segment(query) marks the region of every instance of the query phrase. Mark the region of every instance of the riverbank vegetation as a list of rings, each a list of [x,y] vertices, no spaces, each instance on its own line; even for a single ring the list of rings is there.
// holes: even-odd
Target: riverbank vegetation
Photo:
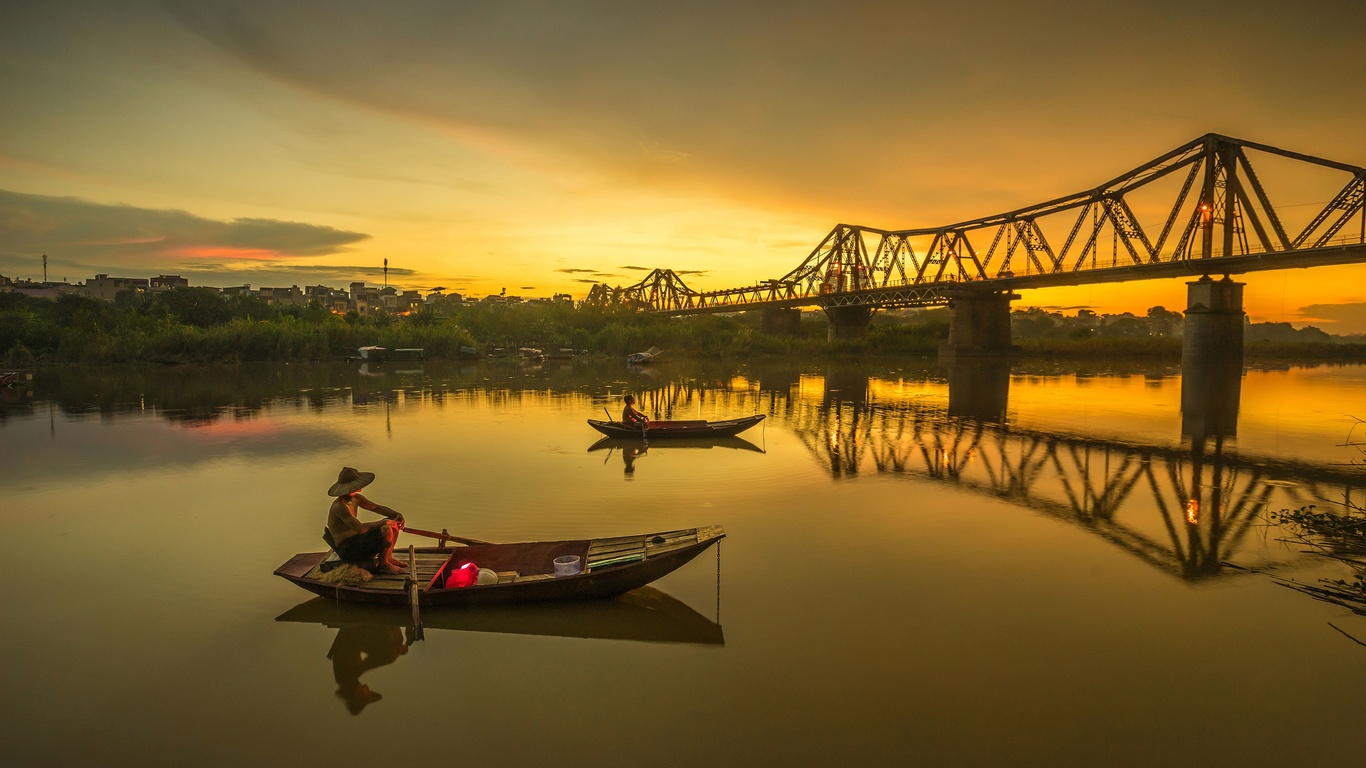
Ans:
[[[1321,600],[1346,607],[1358,614],[1366,615],[1366,512],[1359,505],[1348,503],[1337,506],[1333,511],[1322,511],[1315,505],[1269,513],[1268,518],[1288,532],[1285,541],[1315,554],[1343,564],[1348,572],[1345,578],[1321,579],[1314,585],[1278,578],[1279,583]]]
[[[484,353],[530,347],[618,357],[656,345],[676,357],[840,356],[870,354],[935,354],[948,337],[948,309],[887,311],[875,315],[865,340],[830,340],[823,313],[806,312],[794,333],[780,336],[763,332],[758,312],[673,318],[637,312],[631,309],[555,303],[514,305],[481,302],[405,315],[334,314],[319,304],[281,307],[254,296],[223,296],[207,288],[179,288],[151,294],[124,292],[113,303],[69,294],[53,300],[0,292],[0,366],[25,367],[40,363],[183,363],[332,360],[355,356],[358,347],[422,348],[430,358],[455,359],[465,347]],[[1029,308],[1012,314],[1012,334],[1023,355],[1046,357],[1180,360],[1180,314],[1156,306],[1144,316],[1103,316],[1083,310],[1072,317]],[[1317,329],[1295,329],[1286,324],[1250,325],[1246,347],[1249,358],[1319,361],[1366,360],[1366,345],[1328,336]]]
[[[1346,566],[1346,578],[1321,579],[1314,585],[1277,577],[1277,582],[1320,600],[1343,606],[1360,615],[1366,615],[1366,511],[1361,502],[1348,496],[1342,501],[1325,501],[1325,509],[1310,504],[1294,510],[1286,509],[1266,514],[1269,521],[1280,526],[1287,534],[1281,540]],[[1362,437],[1366,422],[1357,418],[1342,447],[1357,451],[1358,458],[1348,463],[1356,467],[1366,466],[1366,438]]]

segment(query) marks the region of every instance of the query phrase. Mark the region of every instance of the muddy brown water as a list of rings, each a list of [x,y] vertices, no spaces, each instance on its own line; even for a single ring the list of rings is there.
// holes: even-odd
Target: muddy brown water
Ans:
[[[9,765],[220,765],[373,764],[409,760],[491,765],[1087,765],[1356,763],[1366,742],[1359,724],[1366,654],[1366,619],[1279,585],[1268,574],[1311,583],[1347,572],[1283,542],[1264,511],[1361,498],[1362,475],[1353,417],[1366,418],[1366,367],[1250,368],[1228,388],[1183,401],[1180,371],[1108,364],[1015,364],[994,371],[909,358],[847,363],[691,363],[683,360],[635,370],[615,361],[504,362],[42,371],[24,386],[0,391],[0,443],[9,549],[1,666],[0,750]],[[406,646],[406,612],[341,610],[270,574],[294,553],[319,549],[329,487],[344,464],[379,475],[368,495],[403,512],[413,526],[495,541],[607,536],[719,524],[729,533],[721,546],[626,601],[429,616],[425,641]],[[655,417],[717,419],[764,412],[767,420],[735,439],[677,444],[601,440],[584,422],[618,410],[626,391]]]

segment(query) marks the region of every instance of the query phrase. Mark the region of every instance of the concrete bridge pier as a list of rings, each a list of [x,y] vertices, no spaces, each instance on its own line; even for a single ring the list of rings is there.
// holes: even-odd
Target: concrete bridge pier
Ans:
[[[828,340],[847,339],[862,339],[867,337],[868,327],[875,308],[867,306],[835,306],[823,308],[829,320]]]
[[[1188,306],[1185,312],[1182,363],[1182,432],[1198,440],[1208,437],[1235,435],[1243,369],[1244,314],[1242,308],[1243,284],[1227,278],[1215,281],[1206,276],[1188,284]]]
[[[940,348],[940,355],[949,357],[972,356],[1003,356],[1017,350],[1011,345],[1010,302],[1021,297],[1017,293],[998,293],[957,296],[950,300],[951,319],[948,339]]]
[[[800,336],[801,316],[801,309],[796,309],[767,307],[761,310],[760,329],[762,333],[777,336]]]

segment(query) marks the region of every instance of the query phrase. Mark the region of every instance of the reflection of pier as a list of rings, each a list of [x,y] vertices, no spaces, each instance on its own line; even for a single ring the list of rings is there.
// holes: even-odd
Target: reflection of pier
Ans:
[[[1181,447],[1141,445],[953,417],[941,400],[863,405],[795,402],[785,423],[834,478],[852,477],[869,468],[877,473],[919,477],[1005,500],[1086,528],[1152,564],[1190,579],[1218,573],[1220,561],[1232,559],[1264,510],[1271,506],[1295,507],[1324,498],[1342,498],[1364,479],[1349,468],[1238,455],[1218,436],[1190,436]]]

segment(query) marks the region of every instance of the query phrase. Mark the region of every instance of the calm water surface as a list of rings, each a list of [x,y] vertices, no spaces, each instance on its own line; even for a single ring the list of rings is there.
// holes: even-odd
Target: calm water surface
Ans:
[[[1183,405],[1179,371],[1017,363],[1009,373],[914,359],[842,364],[668,364],[637,371],[616,363],[442,365],[369,369],[341,365],[42,372],[30,385],[0,392],[0,452],[7,492],[2,514],[11,541],[0,662],[0,753],[8,765],[218,765],[375,764],[411,760],[506,766],[597,765],[1214,765],[1357,764],[1366,742],[1359,723],[1366,650],[1366,619],[1278,585],[1267,573],[1309,583],[1346,574],[1281,542],[1262,512],[1361,495],[1360,453],[1346,445],[1353,416],[1366,417],[1366,367],[1259,369]],[[496,541],[607,536],[720,523],[728,539],[632,600],[668,610],[632,611],[633,602],[429,615],[426,641],[404,646],[403,613],[332,612],[271,572],[296,552],[319,550],[329,488],[343,464],[378,473],[368,496],[403,512],[412,525]],[[769,419],[736,440],[689,446],[605,444],[584,424],[631,391],[653,416],[714,419],[764,412]],[[359,677],[380,698],[364,705],[341,696]]]

